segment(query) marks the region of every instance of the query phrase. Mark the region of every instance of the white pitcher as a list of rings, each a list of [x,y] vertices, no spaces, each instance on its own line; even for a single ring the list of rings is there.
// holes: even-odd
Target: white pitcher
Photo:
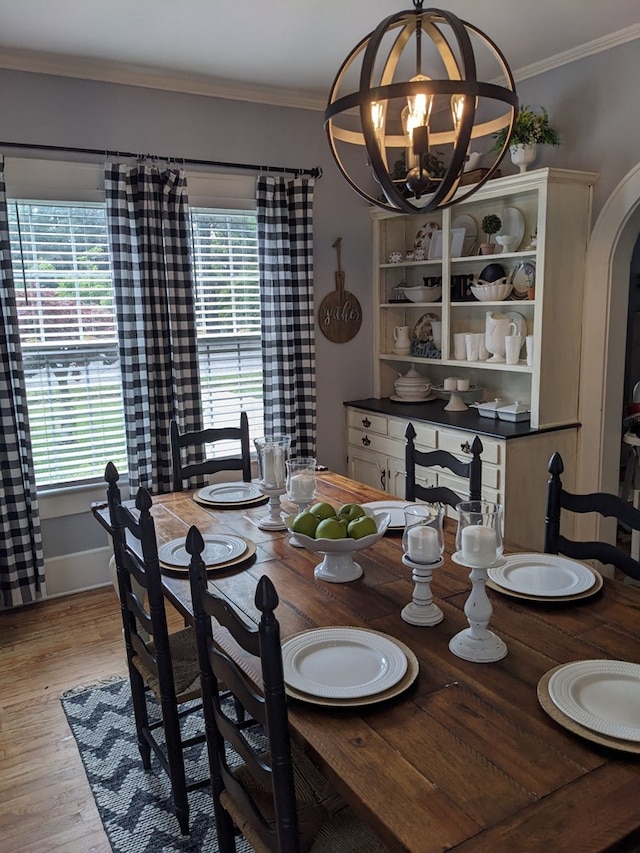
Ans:
[[[393,331],[394,345],[393,349],[396,354],[405,354],[409,353],[411,345],[409,334],[410,329],[409,326],[396,326]]]
[[[510,334],[514,335],[517,334],[517,326],[509,317],[503,314],[491,312],[487,312],[486,317],[486,349],[493,355],[486,361],[504,363],[505,361],[505,337]]]

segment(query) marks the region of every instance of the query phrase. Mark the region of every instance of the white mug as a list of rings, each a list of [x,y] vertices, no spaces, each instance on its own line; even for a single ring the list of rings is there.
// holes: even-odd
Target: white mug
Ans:
[[[526,346],[526,362],[528,366],[532,366],[533,362],[534,343],[534,339],[532,335],[528,335],[525,340]]]
[[[454,359],[460,361],[466,360],[466,333],[456,333],[453,335],[454,343]]]
[[[510,365],[514,365],[518,363],[523,341],[522,335],[507,335],[505,338],[505,356],[506,364]]]

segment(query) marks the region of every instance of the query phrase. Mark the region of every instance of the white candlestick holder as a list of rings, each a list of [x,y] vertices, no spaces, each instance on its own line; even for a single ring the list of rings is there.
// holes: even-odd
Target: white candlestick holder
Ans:
[[[501,564],[502,546],[501,524],[502,520],[502,507],[494,503],[482,501],[468,501],[458,505],[458,528],[456,538],[457,551],[453,556],[454,561],[471,569],[470,576],[472,588],[464,607],[469,627],[461,631],[452,638],[449,644],[450,651],[460,658],[473,662],[486,663],[502,660],[507,653],[507,645],[488,627],[493,611],[492,606],[486,591],[486,582],[488,578],[488,569]]]
[[[411,568],[414,585],[412,600],[400,613],[403,620],[413,625],[432,626],[440,623],[444,617],[442,611],[433,601],[431,590],[431,582],[433,570],[443,565],[444,538],[443,531],[444,507],[440,504],[416,504],[404,507],[405,525],[403,536],[403,564]]]
[[[296,504],[298,513],[300,513],[305,509],[315,500],[317,483],[316,478],[316,459],[311,457],[298,457],[286,460],[286,477],[287,497],[291,502]],[[297,539],[293,532],[289,540],[290,545],[300,548],[304,547]]]
[[[265,495],[269,497],[268,514],[262,517],[258,522],[258,528],[265,530],[279,531],[287,529],[282,516],[281,501],[281,497],[286,491],[285,486],[270,488],[259,482],[258,484],[261,492]]]
[[[433,570],[443,565],[442,559],[426,564],[412,562],[405,553],[402,559],[403,564],[411,568],[414,585],[414,590],[411,602],[402,609],[401,616],[403,620],[413,625],[424,626],[433,626],[439,624],[444,618],[443,612],[433,601],[431,590],[431,582]]]

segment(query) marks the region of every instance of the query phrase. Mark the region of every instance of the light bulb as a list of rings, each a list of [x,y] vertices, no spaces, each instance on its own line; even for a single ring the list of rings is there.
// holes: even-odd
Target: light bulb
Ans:
[[[451,108],[455,132],[458,133],[461,121],[463,116],[465,104],[465,95],[453,95],[451,98]]]
[[[411,127],[428,126],[433,102],[433,95],[429,95],[425,93],[420,93],[408,97],[407,101],[409,112]],[[427,82],[431,79],[423,74],[418,74],[411,78],[410,82]]]
[[[380,132],[383,128],[384,124],[384,108],[382,103],[374,101],[371,104],[371,117],[376,133]]]

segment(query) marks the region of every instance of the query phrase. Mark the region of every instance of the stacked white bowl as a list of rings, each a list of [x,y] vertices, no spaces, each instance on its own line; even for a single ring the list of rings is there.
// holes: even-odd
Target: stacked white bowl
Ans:
[[[394,384],[396,397],[408,402],[418,402],[429,397],[431,386],[430,380],[426,377],[420,375],[416,369],[412,367],[405,376],[400,376],[396,379]]]

